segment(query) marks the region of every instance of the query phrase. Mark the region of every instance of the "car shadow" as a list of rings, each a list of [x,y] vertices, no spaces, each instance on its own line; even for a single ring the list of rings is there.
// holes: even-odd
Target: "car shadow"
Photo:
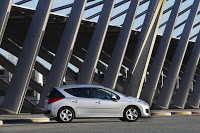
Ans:
[[[75,119],[71,122],[67,124],[73,124],[74,122],[74,124],[77,123],[129,123],[129,122],[118,120],[120,119],[104,119],[98,118],[100,119]],[[149,120],[146,118],[141,118],[135,122],[132,123],[141,123],[146,122]],[[58,123],[56,120],[50,120],[52,121],[46,123],[50,124],[51,122],[53,124],[54,123]],[[65,124],[67,123],[59,123],[61,124]]]

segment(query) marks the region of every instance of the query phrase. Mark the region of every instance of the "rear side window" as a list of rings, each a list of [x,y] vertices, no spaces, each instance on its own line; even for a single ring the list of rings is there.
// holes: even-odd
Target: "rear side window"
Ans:
[[[65,89],[66,92],[74,96],[78,97],[89,98],[93,98],[93,96],[91,92],[91,89],[89,88],[73,88],[71,89]]]
[[[56,89],[54,87],[50,92],[47,97],[50,98],[64,97],[66,97]]]

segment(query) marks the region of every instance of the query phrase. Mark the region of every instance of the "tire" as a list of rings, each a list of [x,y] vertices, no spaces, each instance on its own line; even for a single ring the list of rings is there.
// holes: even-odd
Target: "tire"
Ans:
[[[140,116],[140,112],[138,108],[134,106],[130,106],[128,107],[124,110],[123,117],[124,122],[125,121],[132,122],[137,121]]]
[[[60,123],[67,123],[71,122],[74,118],[74,114],[75,114],[73,110],[71,108],[67,107],[62,107],[64,108],[59,109],[59,112],[58,110],[57,116],[55,120]]]

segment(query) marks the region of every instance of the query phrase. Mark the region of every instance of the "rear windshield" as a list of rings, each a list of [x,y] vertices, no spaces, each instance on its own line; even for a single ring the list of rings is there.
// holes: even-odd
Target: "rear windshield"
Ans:
[[[50,92],[47,97],[50,98],[62,97],[66,97],[56,89],[54,87]]]

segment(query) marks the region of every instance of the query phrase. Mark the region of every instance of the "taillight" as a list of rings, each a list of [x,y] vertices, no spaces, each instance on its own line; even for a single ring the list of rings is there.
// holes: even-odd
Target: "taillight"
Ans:
[[[50,104],[54,102],[58,101],[64,98],[65,97],[58,97],[56,98],[51,98],[48,100],[48,104]]]

